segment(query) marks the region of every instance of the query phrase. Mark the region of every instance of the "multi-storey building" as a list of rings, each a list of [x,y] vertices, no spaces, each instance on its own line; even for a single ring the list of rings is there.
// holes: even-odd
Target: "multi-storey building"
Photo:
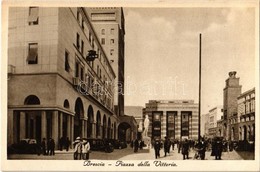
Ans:
[[[224,89],[223,90],[223,115],[224,119],[223,123],[225,131],[223,131],[223,135],[225,139],[230,140],[238,140],[238,129],[237,118],[238,120],[237,111],[237,97],[241,94],[241,90],[242,86],[240,85],[239,84],[239,78],[236,77],[236,73],[234,70],[233,72],[229,72],[229,77],[230,78],[226,79],[226,85]]]
[[[209,137],[212,137],[217,136],[217,121],[220,120],[223,113],[223,110],[221,106],[216,106],[218,107],[215,107],[209,110],[209,122],[208,133]]]
[[[125,32],[125,22],[123,10],[122,8],[110,7],[92,7],[87,10],[89,14],[92,23],[94,27],[99,38],[103,48],[115,73],[116,77],[114,85],[115,92],[114,97],[115,113],[120,116],[126,115],[124,113],[124,56],[125,42],[124,38]]]
[[[205,114],[204,113],[201,117],[201,135],[207,137],[209,133],[208,134],[209,122],[209,113]]]
[[[255,139],[255,88],[252,89],[247,91],[238,96],[237,100],[238,106],[238,118],[239,122],[238,126],[239,128],[239,140],[241,140],[254,141]]]
[[[166,136],[171,139],[182,139],[186,138],[191,139],[198,139],[198,105],[192,100],[150,100],[146,105],[144,112],[144,116],[148,115],[150,123],[148,131],[148,136],[152,138],[152,139],[157,138],[163,138]]]
[[[24,138],[33,138],[40,142],[43,138],[53,138],[57,144],[60,137],[68,137],[71,141],[78,136],[92,138],[118,138],[117,132],[119,123],[118,116],[114,114],[114,91],[112,87],[116,76],[111,66],[111,62],[108,57],[92,24],[86,8],[57,8],[35,7],[11,7],[9,10],[8,43],[8,144],[14,143]],[[89,50],[94,50],[98,57],[93,61],[89,61]]]

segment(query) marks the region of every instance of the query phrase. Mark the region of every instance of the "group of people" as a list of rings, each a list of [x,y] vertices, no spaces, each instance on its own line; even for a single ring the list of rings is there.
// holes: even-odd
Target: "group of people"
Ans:
[[[70,141],[68,137],[64,138],[66,137],[61,137],[59,140],[59,150],[62,151],[64,147],[65,148],[67,152],[69,150],[70,142]]]
[[[174,145],[177,144],[178,152],[182,154],[183,156],[183,160],[191,158],[189,156],[189,154],[191,149],[195,151],[195,155],[194,155],[193,159],[196,159],[205,160],[206,151],[210,149],[211,149],[211,156],[215,156],[216,161],[221,159],[224,143],[220,138],[216,138],[214,139],[210,142],[202,137],[199,141],[187,140],[189,139],[179,140],[174,140],[172,141],[168,138],[166,136],[164,142],[159,139],[155,139],[152,144],[154,148],[155,152],[155,156],[156,160],[160,155],[160,149],[163,148],[165,153],[164,156],[167,156],[168,153],[170,153],[170,148],[172,145],[172,150],[174,150]]]
[[[79,160],[84,159],[82,160],[87,160],[89,159],[90,149],[90,144],[86,138],[81,139],[80,137],[77,137],[75,141],[73,142],[74,150],[74,155],[73,153],[74,160]]]
[[[44,155],[48,155],[52,156],[53,155],[54,157],[55,153],[55,143],[54,139],[50,138],[47,140],[45,139],[47,138],[43,138],[42,142],[41,143],[42,154]]]
[[[145,145],[143,140],[139,140],[137,139],[131,142],[131,146],[134,150],[134,152],[138,152],[138,149],[142,150]]]

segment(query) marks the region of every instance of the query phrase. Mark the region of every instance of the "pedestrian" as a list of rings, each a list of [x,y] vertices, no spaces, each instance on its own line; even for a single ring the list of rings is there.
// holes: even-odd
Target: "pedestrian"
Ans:
[[[198,153],[199,156],[201,160],[205,160],[206,145],[206,143],[202,137],[202,140],[199,142],[198,143],[196,146]]]
[[[90,145],[88,141],[86,140],[88,139],[83,139],[82,146],[82,159],[84,160],[88,160],[89,158],[90,149]]]
[[[134,152],[138,152],[139,142],[137,138],[134,143]]]
[[[172,150],[174,150],[175,144],[175,140],[173,140],[172,143]]]
[[[46,155],[46,139],[44,137],[41,143],[42,153],[44,155]]]
[[[65,148],[67,152],[68,152],[70,144],[70,141],[68,137],[67,137],[65,141]]]
[[[50,155],[53,155],[54,157],[55,153],[55,143],[54,139],[51,139],[50,142]]]
[[[215,144],[215,159],[217,160],[221,160],[221,157],[223,149],[223,144],[220,138],[218,138]]]
[[[187,139],[186,138],[182,145],[182,148],[183,160],[188,159],[189,159],[189,143]]]
[[[74,160],[80,160],[81,159],[82,149],[82,144],[80,138],[81,137],[77,137],[75,141],[73,142],[74,150],[74,155],[73,153],[74,157]]]
[[[49,138],[47,142],[47,155],[50,155],[51,151],[51,138]]]
[[[165,138],[164,146],[164,150],[165,156],[164,154],[165,158],[168,152],[169,154],[169,147],[170,143],[168,138],[166,136]]]
[[[178,152],[179,154],[182,148],[182,142],[183,144],[182,140],[179,140],[178,143]]]
[[[155,157],[156,159],[160,157],[160,152],[161,144],[159,139],[156,139],[154,143]]]

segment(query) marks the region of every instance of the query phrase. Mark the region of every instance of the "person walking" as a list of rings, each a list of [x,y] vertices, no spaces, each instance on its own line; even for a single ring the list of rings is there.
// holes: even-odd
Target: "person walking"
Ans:
[[[67,137],[65,141],[65,148],[67,152],[68,152],[70,144],[70,141],[68,137]]]
[[[88,141],[86,140],[88,139],[83,139],[82,146],[82,159],[84,160],[88,160],[89,158],[90,149],[90,145]]]
[[[55,153],[55,143],[54,139],[51,139],[50,142],[50,155],[53,155],[54,157]]]
[[[51,139],[50,137],[47,141],[47,155],[50,155],[51,151]]]
[[[73,153],[74,157],[74,160],[80,160],[81,159],[82,149],[82,144],[80,138],[81,137],[77,137],[75,141],[73,142],[74,150],[74,155]]]
[[[155,157],[156,159],[160,157],[160,152],[161,144],[159,139],[156,139],[154,143]]]
[[[137,138],[134,143],[134,152],[138,152],[139,142]]]
[[[44,137],[41,143],[42,150],[42,154],[45,155],[46,155],[46,139]]]
[[[221,160],[221,157],[223,149],[223,144],[220,138],[218,138],[215,144],[215,159],[217,160]]]
[[[189,144],[187,139],[186,138],[183,144],[182,143],[182,148],[183,160],[188,159],[189,159]]]
[[[165,158],[167,155],[168,152],[169,154],[170,146],[171,145],[169,140],[166,136],[165,138],[164,147]]]

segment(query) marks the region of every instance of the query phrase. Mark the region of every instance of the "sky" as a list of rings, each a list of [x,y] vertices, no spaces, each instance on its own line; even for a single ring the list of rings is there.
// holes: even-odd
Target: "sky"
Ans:
[[[125,24],[125,105],[144,106],[150,100],[161,100],[186,99],[193,100],[198,104],[199,88],[199,34],[202,33],[202,83],[201,102],[202,114],[206,113],[212,108],[218,105],[223,105],[223,90],[229,71],[237,71],[237,75],[240,79],[240,83],[243,92],[255,87],[255,13],[254,8],[237,8],[124,8]]]

